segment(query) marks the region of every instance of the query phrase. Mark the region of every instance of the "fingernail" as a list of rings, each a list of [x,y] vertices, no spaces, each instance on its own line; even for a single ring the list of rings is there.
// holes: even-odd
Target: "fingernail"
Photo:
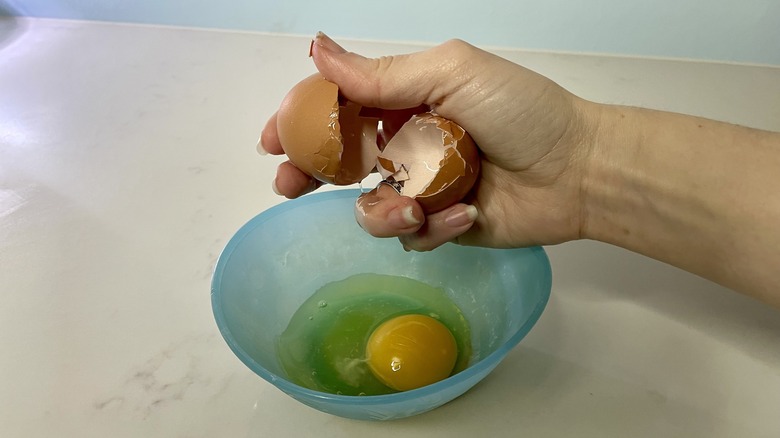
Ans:
[[[410,205],[400,208],[391,211],[388,216],[388,221],[391,226],[399,229],[403,229],[418,225],[422,222],[414,216],[413,207]]]
[[[338,53],[344,53],[347,51],[343,48],[324,33],[320,31],[316,35],[312,43],[322,48],[331,52]]]
[[[454,228],[464,226],[473,223],[477,219],[478,215],[478,211],[476,207],[472,205],[469,205],[462,209],[457,209],[451,213],[446,217],[444,221],[447,226]]]
[[[262,156],[268,155],[268,151],[265,148],[262,143],[262,133],[261,135],[258,139],[258,141],[256,147],[258,153]]]
[[[408,241],[410,237],[410,235],[402,235],[398,237],[398,239],[401,244],[404,251],[408,253],[412,251],[412,247],[408,244]]]
[[[283,196],[280,192],[276,184],[276,180],[274,179],[271,184],[273,192],[277,195],[282,196]]]

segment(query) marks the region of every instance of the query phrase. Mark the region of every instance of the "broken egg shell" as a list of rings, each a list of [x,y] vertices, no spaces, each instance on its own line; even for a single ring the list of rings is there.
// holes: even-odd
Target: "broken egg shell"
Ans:
[[[437,128],[443,131],[443,141],[446,145],[450,140],[454,143],[452,148],[446,150],[445,156],[440,165],[440,170],[425,190],[414,197],[420,203],[426,213],[430,213],[442,210],[460,201],[470,192],[477,180],[480,168],[480,158],[477,146],[469,134],[462,128],[453,122],[438,116],[431,116],[431,120],[437,124]]]
[[[400,128],[381,151],[377,142],[378,112],[342,98],[337,85],[317,73],[305,79],[292,88],[283,101],[277,114],[277,132],[282,148],[289,159],[298,169],[322,182],[338,185],[347,185],[360,182],[376,168],[384,178],[399,183],[402,195],[414,198],[421,206],[425,214],[437,212],[457,203],[466,196],[476,182],[480,166],[479,152],[474,142],[465,130],[454,122],[430,112],[415,115]]]
[[[343,107],[339,106],[338,85],[326,80],[321,74],[315,74],[303,80],[292,88],[282,102],[277,115],[277,131],[282,148],[291,162],[303,172],[323,182],[339,185],[355,184],[365,178],[375,167],[378,150],[376,144],[377,118],[360,116],[360,105],[349,102]]]
[[[416,115],[401,128],[377,158],[378,168],[384,178],[402,182],[403,186],[401,194],[415,199],[421,206],[426,214],[435,213],[457,203],[467,195],[474,185],[479,175],[480,163],[478,148],[468,133],[454,122],[430,112]]]

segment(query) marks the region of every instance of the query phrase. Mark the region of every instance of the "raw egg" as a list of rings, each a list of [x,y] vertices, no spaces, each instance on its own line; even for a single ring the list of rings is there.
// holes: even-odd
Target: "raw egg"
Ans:
[[[471,330],[468,322],[458,306],[443,289],[407,277],[372,273],[361,273],[324,285],[312,294],[296,311],[277,341],[278,358],[288,378],[297,384],[317,391],[345,395],[380,395],[399,392],[379,379],[376,375],[391,374],[385,381],[393,381],[393,363],[381,359],[383,351],[386,357],[392,350],[393,341],[401,331],[393,332],[393,336],[388,335],[392,328],[402,325],[404,318],[398,319],[403,315],[415,316],[435,327],[447,327],[439,332],[444,341],[428,336],[427,345],[448,345],[447,350],[458,353],[454,367],[445,362],[445,371],[435,378],[447,378],[446,369],[450,369],[449,376],[467,369],[473,356]],[[454,338],[457,348],[452,348],[446,335],[447,329]],[[369,348],[373,351],[374,371],[370,366],[367,352]],[[408,361],[401,365],[401,373],[409,373],[411,369]],[[408,344],[403,356],[395,353],[396,357],[408,359]],[[427,357],[425,368],[437,360]],[[436,350],[425,347],[428,354]],[[382,363],[389,366],[382,371]],[[415,339],[424,338],[418,334]]]
[[[419,388],[447,378],[452,372],[458,357],[458,351],[455,337],[444,324],[429,316],[417,314],[409,314],[390,319],[376,328],[369,338],[366,349],[366,357],[370,370],[385,385],[399,391],[404,391]]]
[[[284,99],[277,114],[277,131],[283,150],[294,165],[307,174],[323,182],[339,185],[347,185],[359,182],[375,170],[399,189],[399,194],[416,199],[427,214],[439,211],[460,201],[470,191],[477,179],[480,167],[480,160],[477,146],[469,135],[461,126],[432,112],[418,114],[405,123],[381,151],[377,143],[379,118],[374,116],[380,112],[339,97],[338,86],[316,73],[305,79],[292,88]]]

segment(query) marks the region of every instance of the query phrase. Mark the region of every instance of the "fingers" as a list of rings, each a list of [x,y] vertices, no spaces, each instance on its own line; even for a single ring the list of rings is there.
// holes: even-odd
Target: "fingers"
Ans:
[[[444,99],[462,87],[469,79],[467,57],[472,47],[460,41],[452,41],[425,51],[411,54],[370,59],[345,50],[324,34],[318,33],[312,45],[312,56],[319,71],[329,80],[336,83],[343,94],[351,100],[366,106],[377,107],[385,109],[398,109],[414,107],[423,104],[431,106],[440,105]]]
[[[423,225],[424,217],[422,209],[417,202],[408,197],[401,196],[391,187],[381,183],[377,188],[360,196],[355,205],[355,216],[359,225],[370,234],[376,237],[392,237],[415,232]]]
[[[362,229],[376,237],[398,237],[406,250],[426,251],[431,250],[447,242],[455,240],[473,226],[478,216],[478,211],[473,205],[457,204],[444,210],[425,217],[419,204],[411,198],[402,196],[388,185],[380,184],[377,188],[360,196],[355,205],[355,216]]]
[[[291,163],[285,160],[277,169],[276,177],[272,183],[272,188],[275,193],[279,195],[284,196],[289,199],[293,199],[316,190],[322,183],[314,179],[301,171]]]
[[[272,182],[272,189],[277,195],[284,196],[289,199],[293,199],[315,190],[323,184],[301,171],[288,161],[284,161],[277,169],[276,177]],[[276,126],[277,117],[276,113],[270,117],[261,133],[257,146],[258,153],[262,155],[270,154],[275,155],[280,155],[284,153],[281,145],[279,141]]]
[[[267,122],[261,133],[257,146],[257,150],[260,155],[272,154],[273,155],[279,155],[284,153],[278,137],[277,124],[277,113],[274,113]]]
[[[456,241],[458,237],[469,230],[474,224],[478,216],[478,211],[476,207],[472,205],[462,204],[457,204],[442,211],[429,215],[426,219],[425,226],[420,228],[417,232],[408,234],[400,235],[399,239],[406,250],[427,251],[432,250],[450,241]]]

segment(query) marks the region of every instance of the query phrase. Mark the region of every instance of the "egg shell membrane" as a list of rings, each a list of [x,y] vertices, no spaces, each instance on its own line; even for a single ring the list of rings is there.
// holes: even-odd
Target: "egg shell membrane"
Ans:
[[[385,180],[391,178],[403,184],[401,194],[415,198],[427,214],[442,210],[456,203],[466,196],[476,181],[480,166],[478,150],[473,140],[464,129],[455,123],[432,113],[424,113],[415,116],[400,129],[377,158],[378,170]]]
[[[377,135],[378,118],[362,116],[362,106],[347,100],[343,107],[339,107],[337,132],[340,132],[342,145],[341,166],[335,178],[337,184],[352,184],[363,180],[376,166],[376,162],[379,151],[376,141]]]
[[[293,164],[304,172],[323,182],[340,185],[346,185],[358,182],[365,178],[375,166],[378,149],[376,145],[377,118],[360,116],[361,106],[347,101],[343,107],[339,105],[337,85],[325,79],[319,74],[315,74],[298,83],[287,95],[283,101],[277,114],[277,129],[280,142],[285,153]]]

